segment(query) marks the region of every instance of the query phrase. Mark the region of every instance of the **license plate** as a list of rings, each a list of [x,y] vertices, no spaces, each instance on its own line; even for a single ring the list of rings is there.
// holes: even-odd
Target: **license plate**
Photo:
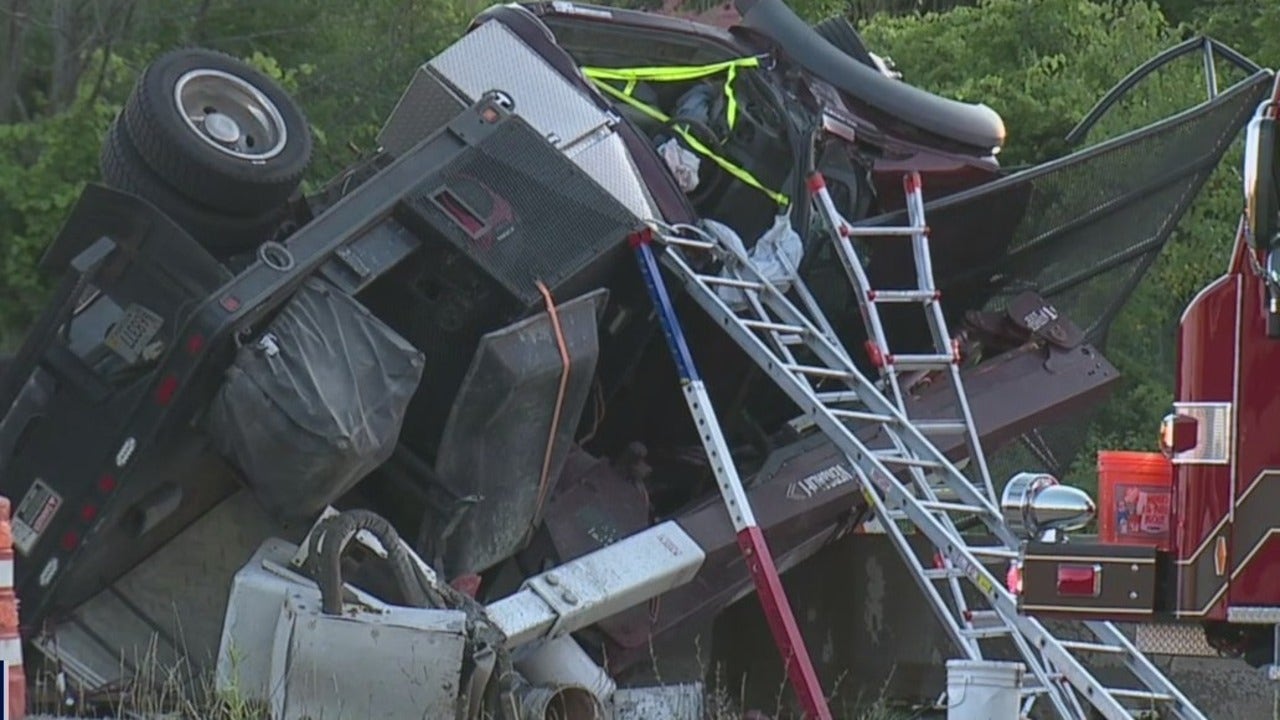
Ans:
[[[29,555],[31,550],[52,521],[62,504],[62,497],[42,480],[36,480],[24,497],[13,514],[11,525],[14,547],[22,554]]]
[[[163,318],[146,307],[132,303],[126,310],[123,317],[116,323],[108,334],[104,344],[127,362],[131,364],[136,363],[148,345],[163,325]]]

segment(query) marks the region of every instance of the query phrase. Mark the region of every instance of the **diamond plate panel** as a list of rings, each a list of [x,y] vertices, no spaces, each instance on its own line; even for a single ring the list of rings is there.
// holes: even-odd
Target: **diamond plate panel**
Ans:
[[[509,29],[497,22],[488,22],[474,30],[427,63],[473,102],[492,90],[504,93],[514,102],[513,112],[521,116],[562,150],[608,124],[608,116]]]
[[[1280,607],[1272,606],[1253,607],[1245,606],[1228,607],[1228,621],[1233,623],[1252,624],[1280,624]]]
[[[608,131],[596,139],[591,139],[570,150],[565,154],[604,189],[637,217],[643,219],[653,219],[661,217],[646,187],[643,183],[623,140],[614,132]]]
[[[1205,657],[1219,657],[1220,653],[1208,644],[1205,638],[1203,629],[1197,624],[1188,624],[1138,623],[1134,632],[1134,642],[1138,650],[1145,654]]]

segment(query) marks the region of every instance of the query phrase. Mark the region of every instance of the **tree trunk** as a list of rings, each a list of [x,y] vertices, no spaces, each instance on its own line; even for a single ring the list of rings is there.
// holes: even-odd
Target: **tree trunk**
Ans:
[[[5,61],[0,70],[0,123],[12,122],[17,106],[20,89],[20,82],[24,67],[24,59],[25,39],[29,23],[27,0],[10,0],[7,4],[7,20],[4,37]]]
[[[81,37],[83,30],[80,25],[80,19],[75,0],[53,0],[52,30],[53,50],[49,97],[54,112],[67,108],[75,98],[76,88],[82,68],[79,52]]]

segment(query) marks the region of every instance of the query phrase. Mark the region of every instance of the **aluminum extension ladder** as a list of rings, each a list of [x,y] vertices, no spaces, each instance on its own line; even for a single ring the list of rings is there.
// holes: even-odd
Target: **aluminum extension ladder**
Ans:
[[[657,260],[677,277],[688,293],[830,440],[846,455],[878,520],[899,551],[958,649],[969,659],[983,659],[983,641],[1002,640],[1013,644],[1033,682],[1023,688],[1025,714],[1043,698],[1059,717],[1086,720],[1089,705],[1109,720],[1152,716],[1199,720],[1206,718],[1111,622],[1082,622],[1085,641],[1058,639],[1038,620],[1018,614],[1016,599],[991,567],[1015,560],[1021,542],[1003,520],[960,379],[958,350],[947,331],[933,279],[919,175],[911,172],[905,178],[910,226],[898,228],[855,229],[838,213],[819,174],[809,184],[815,204],[832,232],[837,252],[853,286],[869,334],[868,351],[882,382],[873,382],[855,366],[800,278],[794,272],[789,287],[800,306],[762,275],[742,251],[695,227],[652,224],[634,243],[685,387],[685,392],[745,553],[767,554],[767,547],[751,544],[753,521],[724,440],[681,333]],[[766,572],[753,572],[771,628],[783,657],[803,656],[790,665],[792,682],[809,717],[830,717],[825,705],[811,705],[816,681],[802,642],[786,631],[796,626],[769,561]],[[859,234],[900,236],[912,243],[919,287],[907,290],[873,290],[849,239]],[[959,418],[922,420],[908,418],[900,370],[942,371],[957,394]],[[876,305],[889,302],[921,304],[932,332],[936,352],[922,355],[893,355],[888,346]],[[933,433],[965,433],[977,481],[970,480],[929,438]],[[1118,658],[1140,688],[1105,687],[1086,666],[1086,656]],[[903,520],[928,540],[935,553],[927,564],[908,543]],[[978,518],[995,541],[980,543],[958,529],[958,518]],[[716,290],[734,288],[747,300],[731,307]],[[717,274],[697,271],[709,254],[723,269]],[[964,593],[963,579],[977,592]]]

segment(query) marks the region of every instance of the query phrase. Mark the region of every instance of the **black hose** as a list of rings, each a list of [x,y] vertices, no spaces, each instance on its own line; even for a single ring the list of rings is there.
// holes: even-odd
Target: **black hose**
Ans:
[[[398,534],[387,520],[367,510],[354,509],[326,519],[313,530],[309,546],[309,568],[321,590],[323,613],[331,615],[342,614],[342,594],[341,559],[347,545],[361,529],[370,531],[386,549],[388,562],[407,606],[459,610],[465,614],[468,639],[473,655],[488,647],[496,653],[495,674],[484,691],[487,705],[498,709],[498,719],[515,720],[519,704],[514,704],[514,691],[518,676],[513,667],[504,634],[486,615],[482,605],[447,584],[434,582],[404,547]]]
[[[351,510],[325,520],[317,528],[312,537],[310,557],[315,558],[316,580],[322,594],[322,610],[325,614],[338,615],[342,613],[342,587],[341,558],[349,542],[362,530],[370,531],[385,548],[394,578],[408,605],[415,607],[428,607],[433,604],[418,576],[419,570],[401,543],[399,536],[389,522],[374,513],[363,510]]]

